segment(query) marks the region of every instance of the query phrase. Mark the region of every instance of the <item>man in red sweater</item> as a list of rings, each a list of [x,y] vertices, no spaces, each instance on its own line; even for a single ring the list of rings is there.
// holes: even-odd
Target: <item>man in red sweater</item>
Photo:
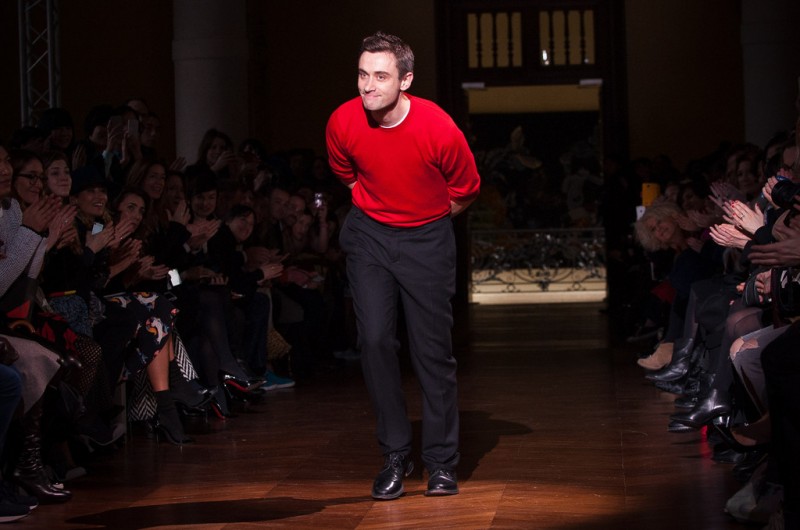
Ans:
[[[451,218],[465,209],[479,194],[480,180],[474,160],[463,134],[443,110],[432,102],[406,94],[413,79],[414,55],[409,46],[396,36],[379,33],[363,39],[358,66],[358,96],[340,106],[330,117],[326,132],[330,166],[343,183],[351,188],[353,206],[340,232],[340,243],[347,256],[347,272],[355,307],[364,376],[377,416],[377,437],[386,461],[374,482],[371,495],[377,499],[395,499],[404,493],[403,480],[414,468],[410,457],[412,432],[407,415],[397,352],[399,347],[396,330],[398,298],[402,303],[408,330],[411,361],[420,382],[423,397],[422,459],[430,475],[426,495],[450,495],[458,493],[455,469],[459,459],[456,362],[452,354],[451,331],[453,320],[450,300],[455,292],[455,243]]]

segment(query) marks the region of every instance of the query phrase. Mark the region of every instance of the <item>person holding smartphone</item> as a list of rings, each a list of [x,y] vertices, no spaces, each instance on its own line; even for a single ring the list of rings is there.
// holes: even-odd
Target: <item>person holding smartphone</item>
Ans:
[[[408,329],[411,360],[423,392],[422,459],[429,473],[427,495],[450,495],[458,493],[457,476],[459,423],[457,403],[456,361],[452,354],[451,331],[453,320],[450,298],[455,294],[456,253],[452,217],[462,212],[479,195],[480,179],[473,156],[463,134],[448,115],[433,102],[407,94],[414,77],[414,53],[399,37],[379,32],[362,40],[358,68],[358,95],[335,110],[327,123],[326,138],[331,169],[352,191],[353,206],[341,229],[340,243],[347,256],[347,272],[354,301],[364,377],[377,414],[377,437],[386,462],[371,487],[373,499],[395,499],[404,493],[403,480],[413,469],[411,454],[412,429],[407,416],[397,353],[400,344],[396,337],[398,302],[401,298]]]

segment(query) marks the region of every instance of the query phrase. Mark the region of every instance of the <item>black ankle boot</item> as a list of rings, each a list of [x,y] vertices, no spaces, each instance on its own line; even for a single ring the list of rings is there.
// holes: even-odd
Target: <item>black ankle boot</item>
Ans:
[[[685,357],[679,358],[676,360],[673,356],[673,361],[664,368],[656,372],[648,374],[645,376],[648,380],[656,382],[672,382],[677,381],[687,375],[691,368],[690,357]]]
[[[163,391],[154,392],[157,406],[157,421],[155,425],[155,432],[174,445],[181,445],[193,442],[193,439],[186,436],[174,402],[168,390]]]
[[[655,382],[672,382],[677,381],[691,373],[702,352],[701,348],[696,348],[693,340],[688,340],[681,348],[673,352],[672,361],[667,366],[660,370],[646,375],[646,379]]]
[[[690,338],[688,339],[679,339],[675,341],[675,346],[673,350],[673,358],[680,358],[687,357],[691,356],[694,350],[695,344],[695,338]]]
[[[693,428],[698,429],[713,419],[731,413],[730,397],[726,393],[714,388],[704,398],[700,399],[694,407],[689,411],[683,413],[673,414],[670,418],[671,420]]]
[[[23,436],[23,447],[13,474],[14,481],[29,494],[34,496],[43,504],[66,502],[72,497],[71,491],[57,488],[48,477],[41,458],[41,419],[43,411],[41,400],[34,404],[22,420]]]

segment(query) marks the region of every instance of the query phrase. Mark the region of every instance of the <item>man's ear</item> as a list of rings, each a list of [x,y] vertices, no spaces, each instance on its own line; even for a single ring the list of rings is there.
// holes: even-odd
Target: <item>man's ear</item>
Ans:
[[[406,91],[410,87],[413,80],[413,72],[409,72],[405,74],[405,75],[401,80],[401,84],[400,88],[402,91]]]

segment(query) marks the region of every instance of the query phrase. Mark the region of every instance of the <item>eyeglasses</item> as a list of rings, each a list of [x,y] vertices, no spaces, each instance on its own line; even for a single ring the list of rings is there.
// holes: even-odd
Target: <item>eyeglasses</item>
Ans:
[[[18,173],[17,176],[19,177],[23,177],[29,179],[33,183],[37,181],[41,182],[43,183],[46,179],[46,178],[43,174],[25,173]]]

